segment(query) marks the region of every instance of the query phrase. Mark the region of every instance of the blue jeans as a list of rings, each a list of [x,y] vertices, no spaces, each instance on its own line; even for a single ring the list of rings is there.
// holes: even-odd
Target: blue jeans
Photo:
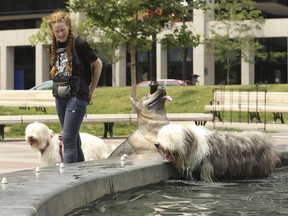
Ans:
[[[81,141],[79,132],[85,113],[86,113],[87,101],[74,96],[67,98],[56,98],[56,108],[57,112],[62,128],[63,134],[64,154],[63,163],[72,163],[77,162],[84,161],[84,155],[81,146]]]

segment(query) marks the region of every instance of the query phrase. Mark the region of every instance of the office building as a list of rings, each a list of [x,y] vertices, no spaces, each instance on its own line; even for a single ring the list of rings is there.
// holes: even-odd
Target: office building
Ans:
[[[0,0],[0,89],[28,89],[33,86],[49,79],[49,55],[47,47],[41,44],[32,47],[28,39],[33,35],[36,34],[40,26],[42,17],[46,16],[56,9],[65,8],[65,0]],[[200,45],[195,48],[188,48],[188,52],[185,73],[183,73],[182,55],[183,49],[171,46],[164,50],[162,45],[157,43],[157,79],[183,79],[192,80],[197,75],[199,85],[215,85],[223,83],[222,69],[215,64],[212,55],[208,54],[205,45]],[[287,52],[288,46],[288,2],[284,0],[256,0],[258,9],[262,11],[265,19],[262,30],[257,32],[257,37],[262,43],[267,53],[272,52]],[[235,69],[233,83],[238,84],[273,83],[287,83],[288,79],[287,59],[275,62],[267,60],[263,61],[258,60],[254,63],[249,63],[242,61]],[[130,85],[130,71],[129,64],[130,58],[125,45],[116,50],[121,54],[122,57],[113,67],[106,64],[104,73],[102,75],[100,84],[104,86],[123,86]],[[209,27],[213,21],[205,15],[203,11],[199,10],[194,10],[191,24],[196,32],[206,37],[209,35]],[[149,52],[137,52],[137,82],[150,79],[150,57]],[[180,22],[175,25],[183,24]]]

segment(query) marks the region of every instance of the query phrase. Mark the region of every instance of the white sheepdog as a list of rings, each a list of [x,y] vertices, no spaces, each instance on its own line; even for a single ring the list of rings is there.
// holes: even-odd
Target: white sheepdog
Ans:
[[[220,180],[267,177],[274,169],[280,165],[280,155],[277,150],[276,147],[268,137],[262,133],[258,132],[214,132],[200,126],[190,125],[170,124],[161,128],[158,134],[155,146],[163,157],[171,162],[180,173],[182,177],[189,179],[194,179],[206,181],[216,181]]]
[[[30,124],[26,127],[25,134],[25,139],[26,143],[30,145],[33,149],[39,151],[39,156],[42,166],[50,166],[54,165],[63,161],[63,152],[64,148],[62,144],[62,133],[55,133],[46,126],[45,124],[36,122]],[[103,140],[95,136],[85,133],[80,133],[81,140],[82,144],[82,148],[84,155],[86,161],[107,158],[109,154],[108,149],[106,145]]]

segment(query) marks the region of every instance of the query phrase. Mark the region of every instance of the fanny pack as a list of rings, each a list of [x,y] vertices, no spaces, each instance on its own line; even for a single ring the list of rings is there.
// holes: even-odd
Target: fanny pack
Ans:
[[[64,82],[53,82],[53,86],[52,93],[54,97],[64,98],[69,97],[70,97],[71,93],[71,88],[68,82],[66,81]]]

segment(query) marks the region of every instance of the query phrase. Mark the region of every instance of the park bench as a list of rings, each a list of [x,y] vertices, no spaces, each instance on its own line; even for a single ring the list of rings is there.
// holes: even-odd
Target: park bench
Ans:
[[[115,122],[120,122],[124,123],[131,122],[137,122],[137,114],[87,114],[82,123],[104,123],[104,132],[103,137],[106,138],[109,132],[110,137],[113,137],[113,127]],[[0,135],[2,136],[2,140],[4,140],[4,129],[6,125],[19,124],[27,124],[35,122],[50,123],[58,123],[59,121],[57,115],[8,115],[6,116],[0,116]],[[205,125],[207,121],[212,121],[212,114],[206,113],[170,113],[166,115],[170,121],[194,121],[196,125]]]
[[[55,100],[52,94],[51,90],[1,90],[0,93],[0,105],[3,106],[18,107],[21,109],[29,109],[33,107],[35,107],[37,111],[41,111],[46,112],[46,107],[55,107]]]
[[[34,107],[38,110],[46,112],[46,107],[55,107],[55,100],[52,95],[51,90],[0,90],[0,106],[17,107],[26,108],[30,108]],[[113,135],[113,127],[115,122],[137,122],[137,114],[87,114],[83,121],[85,123],[104,123],[104,132],[103,137],[107,137],[108,132],[111,138]],[[37,121],[44,123],[59,123],[58,117],[57,115],[37,114],[35,115],[4,115],[0,116],[0,136],[2,136],[2,140],[4,140],[4,129],[6,125],[19,124],[27,124],[32,123]],[[209,113],[168,113],[167,116],[169,121],[194,121],[196,125],[205,125],[207,121],[212,121],[213,116]]]
[[[288,112],[288,92],[268,92],[265,90],[250,90],[242,90],[244,89],[239,90],[231,89],[227,90],[219,89],[213,89],[213,98],[210,102],[210,104],[205,106],[204,111],[210,111],[213,115],[213,122],[217,117],[219,121],[223,121],[223,112],[229,112],[248,113],[248,119],[251,123],[255,118],[257,122],[261,122],[260,113],[264,113],[264,121],[266,121],[266,113],[272,113],[275,124],[278,119],[285,124],[283,114]]]

